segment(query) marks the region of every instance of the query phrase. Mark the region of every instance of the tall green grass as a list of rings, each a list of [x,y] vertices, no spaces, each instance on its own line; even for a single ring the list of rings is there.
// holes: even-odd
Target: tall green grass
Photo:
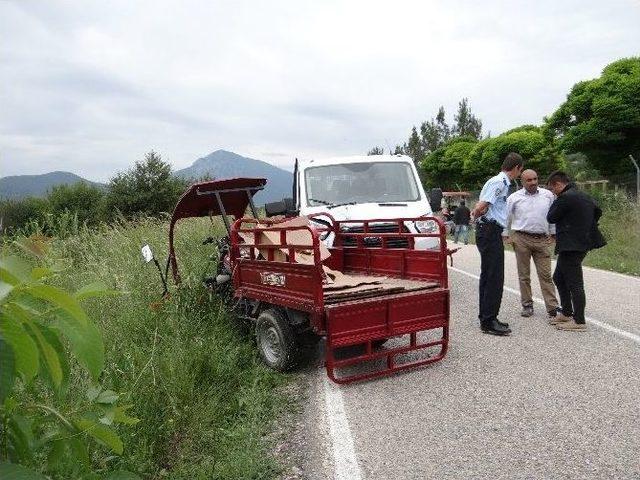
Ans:
[[[600,249],[590,251],[585,258],[584,264],[593,267],[633,275],[640,276],[640,205],[622,193],[616,193],[604,194],[596,192],[589,192],[596,200],[604,212],[599,223],[600,228],[608,242],[606,246]],[[469,239],[470,243],[475,243],[475,231],[471,231]],[[448,237],[453,240],[453,233]],[[513,249],[509,245],[507,249]]]
[[[625,194],[613,194],[593,194],[603,210],[603,215],[599,223],[601,229],[608,243],[605,247],[589,252],[584,263],[589,266],[634,275],[640,275],[640,205],[630,200]]]
[[[74,291],[77,285],[100,281],[125,293],[118,297],[105,297],[89,301],[85,307],[104,335],[106,365],[103,381],[105,386],[126,394],[123,404],[133,404],[130,413],[142,421],[120,431],[125,445],[125,454],[121,457],[109,457],[106,451],[96,450],[93,455],[95,463],[110,470],[123,469],[135,472],[146,478],[208,479],[271,478],[277,474],[278,466],[269,453],[269,446],[264,439],[270,430],[271,423],[287,406],[288,401],[277,387],[286,382],[286,377],[261,366],[251,340],[237,327],[227,305],[201,287],[203,274],[214,267],[213,245],[202,246],[202,240],[211,234],[209,220],[195,219],[178,223],[176,247],[184,283],[178,288],[172,287],[169,300],[160,300],[162,286],[155,265],[142,263],[139,247],[149,242],[162,264],[167,252],[167,222],[144,220],[129,225],[103,226],[98,231],[73,227],[73,235],[50,240],[50,256],[61,260],[67,266],[55,282]],[[79,396],[86,379],[77,376],[75,392]]]

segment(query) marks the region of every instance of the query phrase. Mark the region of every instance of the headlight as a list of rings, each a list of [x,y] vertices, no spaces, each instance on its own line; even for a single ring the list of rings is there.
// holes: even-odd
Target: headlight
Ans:
[[[423,221],[415,221],[414,224],[415,229],[420,233],[439,233],[439,227],[436,221],[432,220],[425,220]]]

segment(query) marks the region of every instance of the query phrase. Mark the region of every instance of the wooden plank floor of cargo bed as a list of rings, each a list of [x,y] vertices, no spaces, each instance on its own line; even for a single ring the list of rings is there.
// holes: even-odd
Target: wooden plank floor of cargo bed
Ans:
[[[336,303],[348,300],[367,298],[395,293],[433,289],[439,286],[438,282],[401,279],[385,277],[375,278],[377,283],[353,286],[338,290],[326,290],[323,292],[324,296],[324,304]]]

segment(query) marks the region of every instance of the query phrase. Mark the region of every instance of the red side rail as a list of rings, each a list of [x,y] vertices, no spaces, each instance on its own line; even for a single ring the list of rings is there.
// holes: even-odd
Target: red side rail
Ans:
[[[327,336],[325,365],[328,377],[335,382],[342,384],[365,380],[388,375],[401,371],[426,365],[443,359],[447,352],[449,339],[449,289],[438,289],[433,291],[410,292],[385,298],[327,306],[327,321],[329,328]],[[375,340],[403,336],[405,342],[399,345],[390,344],[379,350],[374,349]],[[336,358],[336,352],[342,348],[356,345],[360,347],[362,353],[342,359]],[[440,329],[438,338],[418,338],[420,333]],[[346,374],[345,369],[350,367],[367,365],[371,368],[363,372],[361,368]],[[361,323],[362,317],[367,319],[366,326]]]
[[[246,297],[263,301],[273,304],[313,313],[312,318],[318,330],[324,304],[322,287],[324,279],[324,273],[321,262],[318,234],[309,226],[287,227],[279,226],[277,221],[266,219],[241,218],[231,226],[231,260],[233,276],[234,293],[235,297]],[[308,232],[313,245],[292,243],[287,240],[287,234],[293,232]],[[299,251],[313,251],[313,264],[296,263],[296,256]],[[263,232],[276,232],[279,238],[278,243],[260,243],[260,238]],[[285,262],[275,260],[277,250],[286,252],[287,258]],[[240,233],[253,236],[254,245],[245,244]],[[266,254],[266,258],[261,256],[260,251]],[[256,228],[259,223],[261,228]]]
[[[375,378],[440,361],[447,354],[449,337],[449,301],[446,234],[445,226],[437,217],[378,219],[363,221],[333,221],[333,231],[336,235],[331,258],[326,262],[330,267],[341,271],[436,282],[439,288],[402,293],[325,306],[325,315],[327,336],[325,364],[328,376],[337,383],[347,383]],[[412,233],[406,230],[406,222],[434,220],[438,231],[431,233]],[[337,358],[336,353],[345,347],[356,347],[364,351],[348,358]],[[375,340],[402,337],[405,343],[392,340],[385,348],[377,351],[374,347]],[[437,248],[417,249],[424,246],[421,239],[437,239]],[[403,240],[407,248],[390,247],[391,241]],[[343,226],[358,226],[358,232],[348,231]],[[438,332],[429,336],[419,334],[429,331]],[[369,364],[370,369],[363,371],[364,364]],[[351,245],[345,245],[347,236],[351,241]],[[385,225],[384,232],[380,232],[380,225]]]
[[[347,272],[351,272],[368,275],[378,275],[419,280],[429,280],[438,282],[443,289],[448,286],[446,230],[441,220],[436,217],[421,217],[419,218],[377,219],[362,221],[334,221],[335,240],[331,259],[326,263],[332,268]],[[405,222],[432,221],[437,225],[437,232],[429,233],[413,233],[406,231]],[[435,249],[418,249],[421,239],[438,239],[439,247]],[[406,240],[408,248],[389,247],[389,240]],[[376,225],[394,226],[395,232],[375,232]],[[362,225],[362,232],[345,231],[345,226]],[[380,246],[371,247],[366,245],[368,239],[379,239]],[[354,246],[345,246],[346,237],[356,241]]]

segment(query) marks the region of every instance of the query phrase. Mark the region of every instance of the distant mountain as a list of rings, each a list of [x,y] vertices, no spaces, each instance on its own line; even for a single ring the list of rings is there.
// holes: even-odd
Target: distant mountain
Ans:
[[[70,172],[55,171],[49,173],[37,175],[29,175],[9,176],[0,178],[0,198],[18,199],[29,196],[42,197],[55,186],[65,184],[71,185],[79,182],[83,182],[92,185],[102,187],[103,185],[99,183],[92,182]]]
[[[197,179],[206,176],[217,178],[250,177],[267,178],[267,187],[255,196],[256,204],[261,205],[265,203],[280,200],[285,197],[290,197],[292,189],[292,174],[265,162],[241,156],[232,152],[218,150],[197,160],[189,167],[173,172],[177,176],[189,179]],[[72,173],[57,171],[39,175],[29,175],[9,176],[0,178],[0,198],[18,199],[29,196],[43,197],[56,185],[84,182],[92,185],[104,187],[103,184],[92,182]]]
[[[266,203],[280,200],[285,197],[292,197],[292,174],[284,170],[262,161],[249,158],[223,150],[218,150],[197,160],[189,167],[176,171],[175,175],[185,178],[197,179],[207,175],[217,178],[250,177],[259,177],[267,179],[267,184],[264,190],[255,195],[255,202],[260,205]]]

